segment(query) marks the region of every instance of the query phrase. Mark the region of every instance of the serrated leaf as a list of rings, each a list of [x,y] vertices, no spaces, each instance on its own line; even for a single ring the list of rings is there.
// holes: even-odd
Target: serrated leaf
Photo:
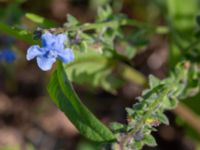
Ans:
[[[103,28],[101,32],[100,30],[101,34],[101,40],[107,48],[109,48],[113,49],[114,47],[114,39],[115,41],[116,37],[120,37],[121,36],[120,31],[118,27],[118,24],[116,24],[115,27],[111,28],[113,29],[109,28]]]
[[[97,16],[97,21],[101,21],[99,22],[104,21],[105,21],[109,18],[110,18],[112,14],[112,10],[110,6],[108,5],[104,6],[106,7],[99,7],[97,11],[98,15]]]
[[[134,110],[131,108],[127,108],[129,107],[125,108],[129,116],[133,115],[134,114]]]
[[[160,81],[158,78],[152,75],[149,75],[149,84],[150,88],[153,88],[159,85]]]
[[[172,99],[166,96],[163,100],[163,103],[162,104],[165,109],[174,109],[172,108],[176,107],[177,103],[175,99]]]
[[[112,132],[95,117],[80,100],[78,96],[74,90],[71,84],[68,79],[66,74],[61,63],[59,62],[57,70],[54,72],[51,78],[50,82],[48,86],[48,91],[55,104],[60,108],[75,126],[83,136],[93,141],[102,142],[112,141],[116,139],[115,138]]]
[[[134,150],[141,150],[143,146],[143,143],[139,141],[134,142],[132,145],[134,146],[132,146]]]
[[[152,147],[157,146],[157,144],[155,139],[150,133],[148,136],[147,134],[144,138],[144,143],[147,145]]]
[[[66,25],[69,26],[74,26],[80,23],[79,22],[74,16],[73,16],[69,14],[67,16],[67,21],[68,21]]]
[[[169,125],[169,121],[167,117],[164,113],[160,112],[158,112],[157,116],[158,120],[164,124]]]
[[[147,98],[151,99],[151,96],[153,101],[155,97],[156,99],[157,95],[156,93],[160,90],[163,89],[164,85],[163,84],[159,84],[159,85],[151,89],[149,89],[143,90],[142,95],[144,99],[149,99]]]
[[[96,87],[94,88],[100,87],[109,92],[113,94],[117,93],[116,92],[116,89],[122,85],[123,81],[119,78],[116,76],[112,74],[113,67],[114,67],[112,63],[109,59],[104,56],[100,54],[95,52],[90,51],[87,53],[78,53],[77,52],[75,61],[66,66],[66,71],[69,76],[70,80],[81,85],[86,85],[90,87]]]

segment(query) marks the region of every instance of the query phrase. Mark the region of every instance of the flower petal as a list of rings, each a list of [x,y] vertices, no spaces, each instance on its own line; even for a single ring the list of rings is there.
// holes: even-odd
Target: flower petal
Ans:
[[[48,58],[43,56],[39,56],[38,58],[37,56],[37,63],[40,69],[44,71],[50,70],[51,69],[53,64],[56,60],[56,59],[57,58],[53,57]]]
[[[45,32],[47,33],[42,34],[41,38],[42,40],[42,47],[51,48],[52,48],[52,45],[53,47],[56,43],[56,36],[55,36],[49,32]]]
[[[62,33],[63,34],[59,34],[55,36],[56,42],[54,46],[54,49],[57,50],[63,50],[64,48],[64,43],[67,38],[66,34]]]
[[[33,45],[35,46],[31,46],[27,51],[26,59],[29,60],[30,60],[36,57],[37,56],[43,55],[44,51],[43,53],[42,50],[38,45]]]
[[[68,49],[60,51],[58,53],[58,58],[60,59],[65,63],[69,63],[73,61],[74,59],[74,55],[73,50],[69,49],[71,48],[66,48]]]

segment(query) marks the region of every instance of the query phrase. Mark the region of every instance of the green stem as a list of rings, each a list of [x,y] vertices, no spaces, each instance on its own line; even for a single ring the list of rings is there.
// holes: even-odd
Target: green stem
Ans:
[[[119,74],[122,78],[139,85],[146,87],[147,85],[147,80],[145,76],[133,68],[126,64],[118,61],[112,58],[108,58],[104,56],[98,55],[100,56],[92,55],[91,56],[87,56],[79,58],[78,58],[74,61],[67,65],[66,64],[66,68],[68,68],[77,64],[92,62],[110,65],[116,65],[119,70],[118,72]]]
[[[160,93],[160,95],[149,107],[148,111],[146,111],[142,117],[137,123],[134,128],[119,141],[119,145],[121,149],[122,150],[126,150],[126,147],[128,143],[131,139],[132,137],[133,139],[133,135],[135,135],[137,131],[139,131],[145,123],[147,119],[152,113],[153,112],[157,109],[159,108],[159,106],[162,102],[165,96],[174,89],[177,89],[175,88],[179,83],[180,85],[182,80],[187,80],[187,76],[188,68],[183,68],[184,70],[177,79],[176,81],[171,84],[169,85],[171,86],[167,86],[165,90]]]
[[[132,137],[133,139],[133,136],[137,131],[141,129],[141,128],[145,123],[147,119],[152,113],[152,112],[156,110],[158,106],[162,101],[166,95],[168,93],[172,90],[170,89],[173,89],[173,86],[170,86],[170,87],[163,91],[161,94],[155,101],[148,110],[142,117],[141,119],[136,125],[133,130],[126,135],[120,143],[121,149],[125,150],[126,148],[127,143],[129,142]]]
[[[105,27],[116,27],[116,25],[125,26],[130,26],[142,28],[147,28],[149,32],[160,34],[165,34],[169,33],[169,29],[167,27],[163,26],[159,26],[155,27],[151,25],[148,25],[144,23],[139,22],[135,20],[127,19],[124,19],[120,20],[116,20],[105,22],[100,23],[96,23],[90,24],[92,23],[86,23],[80,26],[72,27],[65,30],[68,31],[78,31],[76,30],[84,31],[93,30]]]
[[[123,63],[122,62],[119,66],[119,68],[121,68],[119,73],[122,77],[123,78],[135,84],[141,85],[142,86],[147,87],[147,79],[143,74],[129,66]]]

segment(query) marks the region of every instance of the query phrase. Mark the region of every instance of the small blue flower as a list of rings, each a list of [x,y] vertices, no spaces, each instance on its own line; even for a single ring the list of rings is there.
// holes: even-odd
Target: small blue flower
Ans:
[[[12,50],[8,49],[2,49],[4,50],[0,51],[0,60],[6,61],[7,63],[11,63],[16,59],[16,55]]]
[[[34,45],[30,47],[27,51],[27,55],[26,56],[27,60],[31,60],[35,58],[36,56],[38,66],[44,71],[50,70],[53,64],[56,61],[56,57],[65,63],[69,63],[73,61],[74,59],[74,55],[73,51],[69,48],[66,48],[65,50],[64,43],[67,38],[67,37],[64,33],[56,35],[51,34],[50,32],[45,32],[41,37],[42,41],[42,45],[40,48],[38,45]]]

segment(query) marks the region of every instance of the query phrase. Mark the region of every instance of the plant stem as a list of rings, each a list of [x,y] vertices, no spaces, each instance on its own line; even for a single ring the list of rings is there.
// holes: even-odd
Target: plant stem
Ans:
[[[151,25],[148,25],[144,23],[139,22],[135,20],[129,19],[124,19],[120,20],[114,20],[106,22],[99,23],[95,23],[91,24],[92,23],[86,23],[80,26],[70,27],[72,28],[67,28],[66,31],[78,31],[76,30],[84,31],[93,30],[105,27],[116,27],[117,25],[124,26],[130,26],[142,28],[147,28],[149,32],[151,32],[159,34],[166,34],[170,31],[169,30],[167,27],[163,26],[159,26],[155,27]]]
[[[147,118],[151,115],[154,110],[155,112],[155,108],[156,110],[158,106],[162,101],[166,95],[167,93],[171,91],[171,88],[172,90],[174,86],[171,86],[169,87],[161,93],[161,94],[154,102],[148,110],[142,117],[141,119],[136,125],[133,130],[126,135],[122,140],[121,142],[120,140],[120,144],[121,150],[126,150],[126,146],[127,144],[136,132],[141,129],[141,128],[144,124]]]
[[[173,112],[189,124],[192,128],[196,130],[196,131],[200,136],[200,119],[199,115],[198,115],[193,111],[191,111],[193,110],[185,105],[186,104],[180,103],[177,107],[177,108],[173,110]]]
[[[147,87],[147,78],[141,73],[130,66],[123,63],[120,63],[118,67],[119,69],[120,67],[120,71],[119,73],[121,77],[135,84],[137,84],[144,87]]]
[[[153,112],[157,109],[159,108],[159,106],[162,102],[164,98],[169,92],[173,91],[177,85],[183,83],[180,81],[185,80],[187,80],[187,76],[188,68],[184,68],[184,70],[177,79],[173,83],[166,87],[165,88],[164,90],[160,92],[159,97],[150,105],[148,109],[137,123],[132,130],[123,137],[119,142],[119,146],[121,149],[122,150],[126,150],[126,147],[128,143],[133,137],[136,133],[136,132],[140,130],[145,123],[147,119],[152,113]]]
[[[114,59],[112,58],[108,58],[104,56],[98,55],[100,56],[94,55],[90,55],[92,56],[88,56],[77,58],[76,59],[76,60],[67,65],[66,64],[66,68],[68,68],[77,64],[86,63],[90,62],[102,64],[109,66],[111,65],[114,66],[118,65],[117,66],[118,70],[119,68],[119,73],[121,77],[131,82],[133,82],[139,85],[146,87],[147,85],[147,81],[145,76],[141,73],[136,70],[128,65],[122,62],[118,62]]]

